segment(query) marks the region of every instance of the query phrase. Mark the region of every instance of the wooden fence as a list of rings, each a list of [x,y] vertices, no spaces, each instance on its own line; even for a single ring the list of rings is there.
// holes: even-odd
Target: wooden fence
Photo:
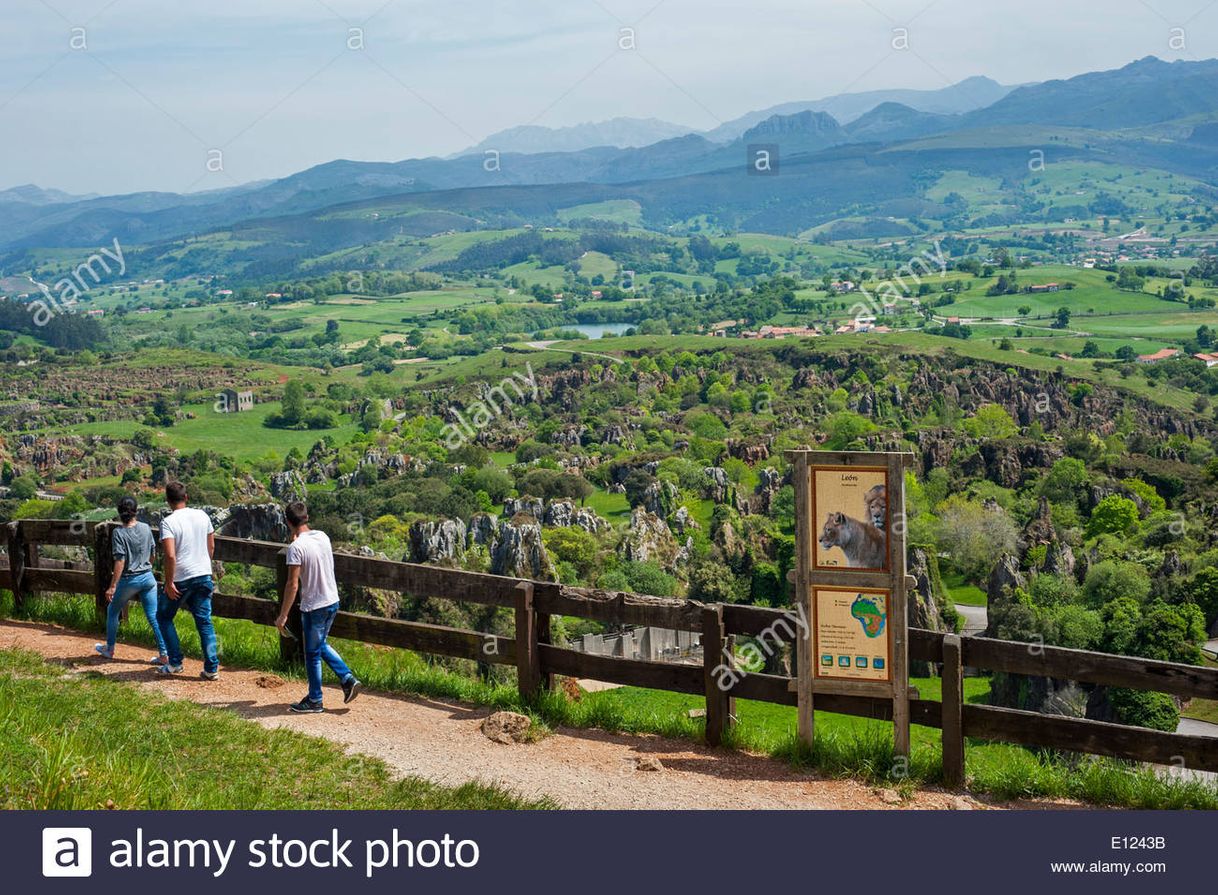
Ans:
[[[337,578],[345,584],[500,607],[514,611],[514,637],[343,611],[338,614],[331,632],[338,637],[432,654],[516,667],[521,695],[531,699],[555,674],[703,696],[706,701],[706,742],[717,746],[734,717],[734,699],[743,698],[795,706],[790,677],[735,670],[728,680],[723,664],[735,637],[751,637],[764,652],[794,642],[801,621],[790,611],[738,605],[711,605],[341,554],[335,556]],[[1183,698],[1218,699],[1218,669],[1054,647],[910,629],[909,657],[942,665],[942,701],[927,700],[910,690],[911,722],[941,730],[945,782],[956,787],[964,783],[965,738],[1012,743],[1218,772],[1218,738],[1177,734],[1090,720],[964,702],[962,673],[965,667],[1160,692]],[[39,557],[38,545],[79,546],[107,558],[112,525],[50,520],[27,520],[6,525],[9,568],[0,569],[0,587],[11,589],[18,604],[36,591],[93,594],[99,614],[104,613],[109,562],[86,567]],[[650,626],[698,633],[703,647],[702,666],[593,655],[550,643],[550,619],[557,614],[612,624]],[[217,536],[215,559],[277,569],[281,585],[286,576],[283,544]],[[213,614],[271,626],[278,613],[277,601],[220,592],[213,598]],[[891,721],[892,700],[818,693],[815,709]],[[279,638],[285,661],[298,656],[299,639]]]

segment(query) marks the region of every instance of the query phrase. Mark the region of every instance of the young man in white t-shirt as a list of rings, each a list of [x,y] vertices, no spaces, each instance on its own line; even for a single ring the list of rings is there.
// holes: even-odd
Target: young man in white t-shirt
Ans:
[[[214,528],[209,516],[201,510],[187,507],[187,490],[181,482],[169,482],[166,487],[166,497],[171,513],[162,520],[160,527],[163,557],[164,591],[159,601],[157,620],[165,643],[168,662],[158,670],[163,674],[176,674],[182,671],[183,654],[173,619],[180,608],[185,607],[192,615],[199,634],[204,664],[201,678],[211,681],[219,679],[217,640],[211,616],[214,585],[212,574],[212,560],[215,544]]]
[[[284,631],[290,610],[299,593],[305,660],[309,691],[301,701],[290,706],[289,711],[296,713],[323,713],[322,662],[328,665],[341,681],[345,704],[355,699],[361,684],[339,655],[327,642],[328,634],[339,609],[339,596],[335,578],[333,553],[329,537],[323,532],[310,529],[306,504],[294,501],[285,508],[285,515],[293,537],[286,558],[288,575],[276,627]]]

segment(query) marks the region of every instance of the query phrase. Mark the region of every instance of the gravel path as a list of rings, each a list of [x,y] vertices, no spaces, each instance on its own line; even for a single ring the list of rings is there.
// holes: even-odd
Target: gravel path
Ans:
[[[479,730],[488,709],[450,701],[366,692],[349,706],[343,706],[337,686],[327,686],[327,714],[303,716],[288,714],[286,705],[303,695],[303,684],[256,671],[223,668],[219,682],[202,682],[199,662],[188,658],[183,675],[168,680],[157,678],[148,664],[149,649],[118,644],[115,661],[106,661],[92,651],[97,638],[55,626],[0,620],[0,649],[30,649],[77,672],[97,672],[164,696],[227,709],[270,728],[284,727],[331,739],[357,752],[378,757],[402,775],[415,775],[451,785],[473,780],[494,783],[528,798],[548,796],[564,807],[587,809],[840,809],[1030,807],[1063,807],[1052,803],[990,805],[944,792],[921,790],[904,803],[892,804],[893,795],[852,780],[823,779],[768,758],[653,736],[626,736],[591,730],[562,728],[536,743],[504,746],[489,741]],[[665,768],[657,772],[635,769],[639,758],[658,758]]]

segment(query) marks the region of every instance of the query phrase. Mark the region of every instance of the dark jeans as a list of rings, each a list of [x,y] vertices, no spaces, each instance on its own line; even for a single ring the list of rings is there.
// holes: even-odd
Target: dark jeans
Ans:
[[[181,598],[175,601],[169,599],[166,591],[161,592],[157,617],[165,643],[170,665],[181,665],[183,658],[182,649],[174,623],[174,618],[180,608],[185,607],[193,616],[200,639],[205,671],[214,672],[218,670],[218,657],[217,640],[211,618],[211,604],[214,588],[213,579],[209,574],[175,583]]]
[[[139,599],[154,635],[159,655],[165,655],[165,644],[157,618],[158,607],[157,586],[154,574],[150,571],[120,576],[113,599],[109,603],[107,609],[106,645],[109,650],[114,650],[122,610],[133,597]]]
[[[308,697],[314,703],[322,703],[322,664],[323,660],[332,670],[342,683],[354,676],[341,657],[327,642],[327,637],[340,606],[336,603],[330,606],[307,612],[301,612],[303,641],[306,669],[309,688]]]

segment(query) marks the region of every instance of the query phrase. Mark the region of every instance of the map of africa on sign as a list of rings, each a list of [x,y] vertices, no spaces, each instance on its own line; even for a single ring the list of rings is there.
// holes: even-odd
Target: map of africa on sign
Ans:
[[[855,599],[851,607],[851,616],[857,620],[862,626],[863,632],[868,638],[876,638],[884,632],[886,617],[884,612],[876,603],[883,598],[859,594]]]
[[[814,591],[814,677],[825,678],[882,681],[890,681],[890,632],[888,626],[889,592],[877,589],[845,589],[816,587]]]

